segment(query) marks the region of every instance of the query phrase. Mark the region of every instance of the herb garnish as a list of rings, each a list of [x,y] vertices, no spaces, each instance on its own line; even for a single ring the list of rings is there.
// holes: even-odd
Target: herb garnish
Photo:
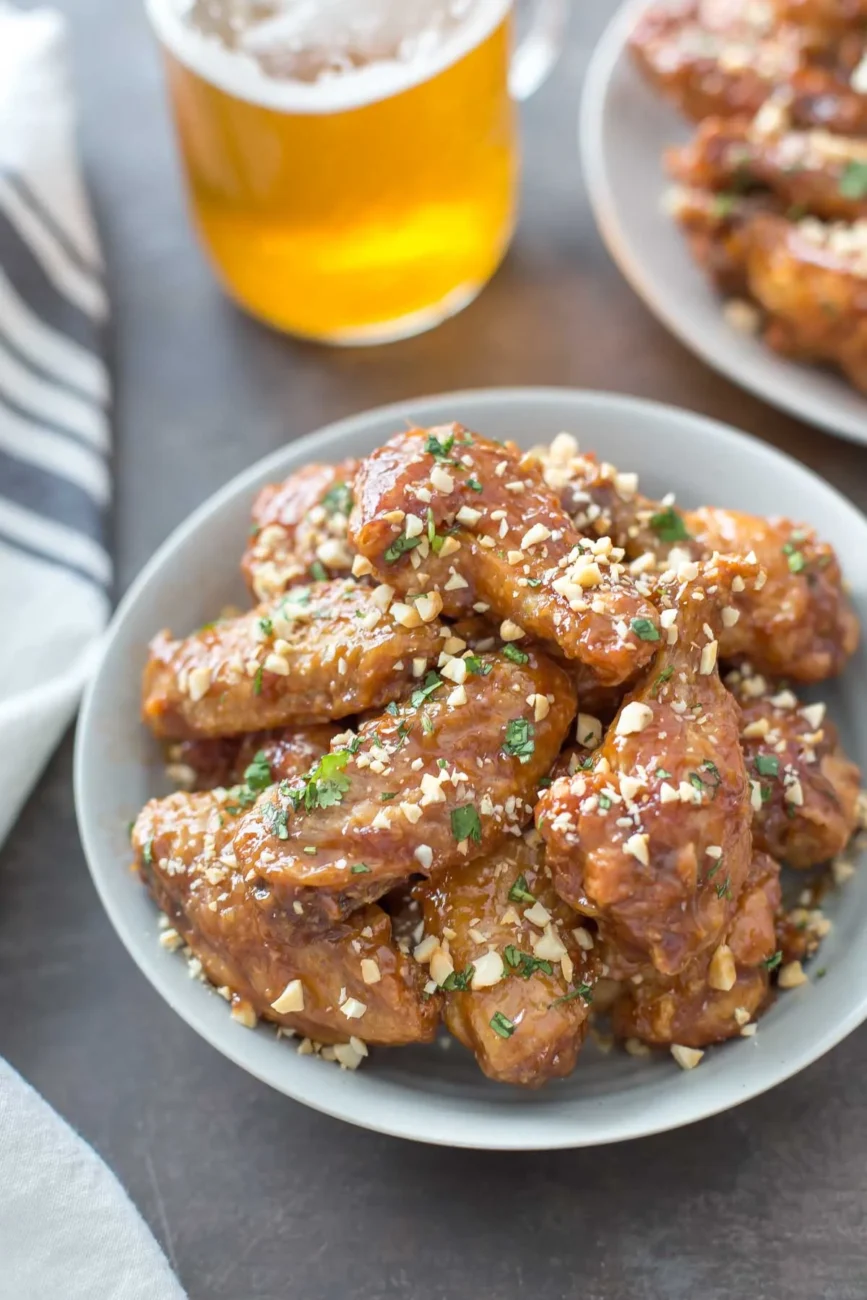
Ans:
[[[309,567],[309,572],[314,580],[323,582],[328,580],[328,573],[324,566],[319,560],[314,560]]]
[[[516,1027],[513,1021],[511,1020],[500,1011],[496,1011],[489,1022],[491,1027],[499,1037],[506,1039],[512,1036]]]
[[[265,823],[271,833],[281,840],[288,840],[287,811],[274,802],[270,802],[263,807],[262,812]]]
[[[776,755],[757,754],[754,761],[756,769],[760,775],[765,776],[777,777],[779,774],[779,759]]]
[[[682,517],[671,505],[652,515],[650,519],[650,527],[662,541],[673,542],[692,540],[692,536],[686,528]]]
[[[481,842],[482,834],[481,825],[478,812],[473,804],[466,804],[453,809],[450,816],[450,821],[452,833],[456,841],[471,840],[476,843]]]
[[[425,444],[425,451],[439,460],[447,459],[453,447],[455,439],[453,433],[449,433],[441,442],[435,435],[431,434],[428,437]]]
[[[395,540],[386,550],[384,554],[384,559],[386,563],[391,564],[396,562],[399,558],[419,545],[421,541],[421,534],[410,538],[405,533],[401,533]]]
[[[253,759],[244,772],[244,781],[250,790],[259,791],[266,789],[274,782],[269,761],[266,754],[262,749],[255,753]]]
[[[529,891],[527,881],[525,876],[522,872],[517,878],[508,893],[508,899],[513,902],[520,902],[535,903],[535,896]]]
[[[763,961],[763,964],[770,973],[782,964],[782,950],[777,950],[769,957]]]
[[[475,969],[474,965],[470,964],[462,971],[451,971],[443,982],[441,988],[446,991],[465,991],[469,988]]]
[[[255,696],[261,695],[263,679],[263,666],[260,664],[253,679],[253,692]]]
[[[425,678],[423,686],[412,693],[410,699],[411,706],[418,709],[439,687],[443,685],[443,680],[436,671],[430,670]]]
[[[366,874],[371,873],[371,869],[366,863],[359,863],[354,865],[350,868],[351,874]]]
[[[353,497],[352,490],[346,482],[336,482],[322,499],[322,504],[329,515],[340,514],[348,517],[353,504]]]
[[[273,623],[271,617],[265,616],[258,620],[258,628],[264,637],[270,637],[273,633]]]
[[[844,168],[839,181],[839,193],[846,198],[856,200],[867,198],[867,163],[857,160],[853,160],[848,162]]]
[[[674,672],[673,666],[669,665],[658,675],[653,684],[652,693],[657,698],[663,684],[670,680]]]
[[[151,865],[153,861],[153,838],[149,838],[144,844],[142,852],[142,856],[143,862],[147,865]]]
[[[793,573],[798,573],[804,570],[807,565],[807,561],[803,553],[796,548],[792,542],[787,542],[781,549],[786,556],[789,570]]]
[[[507,965],[512,968],[512,972],[523,979],[529,979],[537,970],[549,975],[553,975],[553,967],[550,961],[537,958],[531,954],[523,952],[513,945],[507,945],[504,950],[504,955]]]
[[[512,643],[507,643],[502,648],[502,653],[506,658],[515,663],[521,665],[527,663],[530,656]]]
[[[466,657],[464,661],[466,664],[468,672],[479,675],[486,676],[492,671],[493,664],[485,661],[473,654]]]
[[[584,983],[580,983],[565,994],[557,998],[549,1005],[552,1007],[571,1001],[579,997],[587,1004],[592,1003],[593,997],[593,991],[591,986]]]
[[[630,626],[632,630],[641,640],[650,642],[659,641],[660,638],[658,630],[650,620],[646,618],[634,618],[630,620]]]
[[[527,719],[517,718],[509,721],[506,728],[506,738],[501,751],[508,756],[517,757],[522,764],[528,762],[534,753],[535,745],[534,736],[535,728]]]

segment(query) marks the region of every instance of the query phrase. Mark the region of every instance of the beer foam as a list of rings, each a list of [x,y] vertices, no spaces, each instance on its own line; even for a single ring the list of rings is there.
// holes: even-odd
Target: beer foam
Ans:
[[[262,107],[293,113],[326,114],[360,107],[397,95],[437,76],[482,43],[504,19],[511,6],[511,0],[475,0],[467,14],[446,35],[423,30],[414,34],[403,57],[377,58],[368,63],[322,74],[316,80],[302,81],[269,75],[256,55],[270,36],[276,44],[285,35],[279,15],[257,31],[253,28],[245,48],[230,49],[215,35],[210,35],[191,25],[180,12],[180,0],[146,0],[146,7],[157,36],[170,54],[207,82],[234,97]],[[351,0],[356,6],[364,0]]]

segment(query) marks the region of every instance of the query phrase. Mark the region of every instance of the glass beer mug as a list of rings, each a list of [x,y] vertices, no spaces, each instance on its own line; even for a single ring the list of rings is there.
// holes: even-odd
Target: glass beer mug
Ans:
[[[291,334],[345,345],[381,342],[421,332],[465,306],[488,281],[507,249],[514,223],[519,155],[514,101],[536,89],[554,60],[568,0],[535,0],[527,32],[512,48],[513,0],[146,0],[165,58],[169,87],[195,222],[218,276],[231,296],[254,315]]]

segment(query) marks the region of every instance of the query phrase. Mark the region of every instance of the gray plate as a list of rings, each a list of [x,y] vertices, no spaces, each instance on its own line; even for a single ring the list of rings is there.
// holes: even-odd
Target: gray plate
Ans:
[[[390,1134],[444,1144],[484,1148],[535,1149],[591,1145],[662,1131],[723,1110],[780,1082],[823,1054],[867,1016],[867,879],[859,874],[825,908],[836,924],[817,962],[827,969],[827,978],[783,995],[762,1022],[757,1035],[709,1051],[698,1069],[684,1074],[665,1053],[645,1062],[618,1052],[605,1057],[589,1044],[573,1077],[530,1093],[488,1082],[458,1045],[376,1051],[354,1075],[298,1053],[266,1026],[251,1032],[230,1019],[225,1001],[188,975],[184,961],[157,946],[157,912],[131,870],[127,826],[147,799],[165,791],[158,750],[139,722],[139,685],[148,639],[162,626],[183,634],[209,620],[226,603],[245,599],[237,571],[256,489],[315,459],[331,460],[367,452],[410,419],[424,426],[456,419],[483,433],[529,445],[567,430],[620,467],[639,470],[643,488],[656,496],[673,489],[683,505],[724,504],[757,513],[781,513],[814,524],[843,557],[862,619],[867,615],[867,520],[827,484],[788,457],[743,434],[685,411],[616,396],[556,389],[501,389],[420,398],[336,423],[266,458],[219,491],[166,541],[136,581],[113,619],[101,663],[84,702],[78,729],[75,778],[80,830],[96,888],[118,933],[141,970],[175,1010],[215,1047],[254,1075],[298,1100],[342,1119]],[[842,680],[821,691],[850,751],[867,766],[867,702],[864,695],[865,657],[861,651]]]
[[[632,0],[618,12],[595,52],[584,84],[581,112],[581,153],[588,191],[600,231],[621,271],[653,312],[682,343],[731,380],[786,411],[854,441],[867,443],[867,399],[834,373],[784,360],[753,337],[729,325],[722,314],[723,303],[694,262],[674,220],[662,210],[661,201],[668,184],[663,172],[662,153],[668,146],[686,141],[692,128],[644,82],[625,47],[628,34],[647,0]]]

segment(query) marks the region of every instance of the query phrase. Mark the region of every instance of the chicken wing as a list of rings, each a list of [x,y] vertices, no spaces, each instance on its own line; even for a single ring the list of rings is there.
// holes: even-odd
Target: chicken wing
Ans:
[[[340,731],[334,724],[296,729],[280,728],[237,736],[180,742],[170,747],[169,775],[178,774],[183,788],[193,790],[208,790],[244,783],[251,768],[258,770],[258,778],[268,785],[304,775],[329,749],[332,740]]]
[[[442,643],[432,601],[424,611],[430,622],[423,623],[417,611],[423,602],[416,602],[409,627],[392,617],[390,588],[371,592],[352,581],[335,581],[292,589],[285,597],[236,618],[223,620],[180,641],[167,632],[160,633],[151,645],[143,686],[145,720],[156,735],[170,740],[232,735],[283,726],[315,724],[384,705],[404,693],[409,681],[438,655]]]
[[[674,5],[665,0],[650,5],[639,17],[630,40],[631,52],[646,78],[687,117],[698,123],[709,117],[753,116],[775,95],[784,95],[794,125],[823,128],[848,134],[862,133],[867,123],[867,103],[849,81],[864,52],[864,33],[857,30],[842,36],[827,26],[779,20],[768,6],[757,5],[750,0],[684,0]]]
[[[231,994],[234,1003],[248,1004],[257,1015],[322,1042],[345,1043],[352,1037],[363,1042],[394,1045],[432,1040],[439,1017],[439,999],[423,994],[424,973],[393,943],[390,918],[378,906],[366,906],[322,937],[302,937],[267,892],[245,882],[231,847],[238,819],[231,791],[190,794],[180,792],[145,805],[135,825],[132,838],[139,869],[156,901],[200,961],[208,979]]]
[[[739,708],[719,679],[717,669],[718,633],[733,580],[756,584],[759,568],[741,561],[718,558],[702,565],[685,561],[673,586],[661,588],[663,634],[658,655],[620,710],[593,757],[592,769],[556,780],[536,805],[536,824],[546,842],[548,862],[557,892],[571,906],[595,918],[608,945],[619,954],[623,969],[610,971],[616,977],[645,969],[648,962],[663,976],[677,975],[700,956],[716,947],[728,928],[751,861],[750,792],[739,740]]]
[[[654,1045],[676,1044],[698,1048],[740,1035],[747,1024],[761,1011],[769,996],[769,965],[776,950],[775,915],[780,905],[779,865],[765,853],[754,854],[745,885],[738,898],[731,924],[723,942],[711,956],[706,954],[673,981],[662,981],[657,975],[627,983],[611,1014],[616,1035],[625,1039],[636,1038]]]
[[[353,556],[347,544],[347,523],[353,500],[352,485],[357,466],[355,460],[346,460],[335,466],[314,463],[291,475],[281,483],[267,485],[257,496],[252,513],[253,521],[241,568],[250,589],[258,601],[270,601],[293,586],[314,579],[345,576],[351,568]]]
[[[838,366],[861,392],[867,391],[867,221],[824,223],[810,216],[795,222],[765,214],[751,222],[747,274],[751,294],[765,314],[764,340],[774,350],[797,359]]]
[[[754,555],[768,577],[763,585],[752,583],[732,594],[730,613],[720,635],[721,659],[746,659],[760,672],[805,683],[820,681],[841,671],[857,646],[859,633],[857,619],[845,591],[839,563],[832,547],[818,538],[814,530],[785,519],[769,519],[712,507],[683,512],[667,502],[656,502],[639,494],[636,475],[618,473],[614,467],[578,454],[575,439],[563,434],[547,449],[536,449],[546,477],[575,518],[578,529],[609,535],[625,552],[637,582],[643,574],[652,582],[654,570],[716,553]]]
[[[356,505],[350,520],[350,540],[382,578],[406,593],[430,588],[429,555],[448,561],[451,577],[433,589],[441,594],[446,615],[460,615],[470,591],[475,609],[501,620],[504,639],[521,640],[525,635],[556,643],[562,655],[585,665],[604,686],[627,680],[648,660],[653,650],[635,628],[656,624],[656,609],[638,594],[619,562],[620,556],[604,538],[591,544],[581,538],[544,482],[535,461],[521,454],[514,445],[501,445],[455,425],[436,429],[401,432],[363,462],[356,480]],[[452,603],[453,592],[463,593],[457,605]]]
[[[843,753],[833,724],[826,719],[824,703],[803,705],[790,690],[772,686],[746,666],[727,675],[726,683],[742,707],[743,721],[741,736],[751,788],[754,845],[794,867],[808,868],[830,860],[842,851],[857,828],[860,769]]]
[[[491,852],[508,834],[518,835],[531,818],[538,783],[550,771],[575,711],[575,691],[566,673],[543,655],[507,648],[503,655],[461,658],[444,652],[440,672],[430,673],[408,699],[345,737],[304,782],[284,783],[263,794],[240,824],[234,845],[239,864],[309,926],[330,923],[414,873],[433,874]]]
[[[781,109],[780,120],[771,131],[745,118],[709,118],[701,123],[689,144],[668,151],[665,160],[668,171],[677,182],[689,188],[711,192],[721,213],[734,206],[743,191],[768,190],[780,202],[780,211],[796,219],[808,214],[825,219],[850,221],[867,218],[867,188],[860,179],[867,168],[867,142],[818,130],[802,131],[790,129]]]
[[[474,1053],[485,1075],[498,1081],[533,1086],[572,1072],[584,1037],[597,969],[592,934],[554,892],[538,834],[531,832],[475,862],[459,864],[418,887],[424,910],[425,934],[415,952],[427,963],[433,979],[444,989],[443,1016],[449,1031]]]

